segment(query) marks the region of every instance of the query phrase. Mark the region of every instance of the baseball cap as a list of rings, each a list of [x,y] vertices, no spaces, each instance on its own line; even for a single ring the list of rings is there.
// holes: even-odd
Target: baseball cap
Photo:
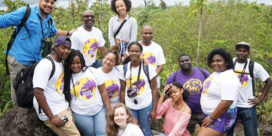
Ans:
[[[64,36],[62,36],[58,37],[55,41],[54,47],[55,46],[56,47],[60,45],[67,45],[71,46],[71,41],[68,37]],[[67,42],[68,41],[70,42]]]
[[[247,49],[249,51],[250,50],[250,46],[249,43],[242,41],[243,42],[238,42],[236,45],[236,51],[237,49],[242,47]]]

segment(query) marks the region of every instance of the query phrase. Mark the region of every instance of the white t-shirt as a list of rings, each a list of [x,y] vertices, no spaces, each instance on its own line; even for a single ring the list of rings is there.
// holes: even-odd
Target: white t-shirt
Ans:
[[[222,100],[231,100],[234,102],[233,103],[230,108],[234,108],[236,106],[236,102],[238,97],[238,92],[241,86],[239,81],[232,69],[221,72],[214,72],[204,81],[203,88],[200,101],[201,107],[204,113],[209,114],[211,114],[216,108],[221,101]]]
[[[78,30],[73,33],[71,37],[72,47],[72,49],[75,49],[80,50],[83,55],[87,66],[88,66],[92,65],[95,61],[98,48],[99,47],[103,47],[105,43],[102,33],[99,29],[93,26],[91,31],[86,31],[82,26],[78,28]]]
[[[64,75],[63,66],[61,62],[58,62],[54,61],[55,65],[55,70],[54,74],[50,80],[48,80],[52,71],[53,67],[51,61],[46,59],[42,59],[38,64],[35,69],[33,79],[33,88],[40,88],[44,90],[44,94],[46,99],[46,101],[53,115],[56,115],[65,110],[68,108],[69,104],[65,99],[65,97],[63,93],[64,81]],[[49,119],[45,113],[41,109],[41,114],[39,114],[39,106],[35,97],[35,95],[33,99],[33,104],[36,112],[40,120],[44,121]]]
[[[142,131],[141,131],[140,127],[135,124],[130,123],[128,124],[127,124],[126,128],[123,130],[119,130],[118,132],[118,136],[144,136]]]
[[[112,71],[108,73],[104,73],[102,70],[102,67],[98,69],[98,71],[97,76],[101,78],[98,78],[98,82],[100,82],[105,83],[105,87],[108,93],[110,100],[111,107],[120,102],[120,93],[121,85],[120,80],[123,79],[124,74],[123,71],[123,67],[123,66],[121,65],[113,67]]]
[[[161,47],[161,46],[156,43],[152,41],[150,42],[152,43],[148,46],[144,46],[143,44],[143,50],[142,57],[147,59],[149,63],[153,66],[154,66],[155,70],[156,70],[159,65],[162,65],[166,63],[163,51]],[[160,88],[160,79],[158,75],[157,80],[157,88]],[[142,43],[141,40],[140,43]]]
[[[245,73],[240,81],[241,75],[241,73],[236,73],[236,74],[238,77],[242,86],[240,90],[239,91],[239,96],[237,102],[237,107],[241,107],[248,108],[254,106],[249,103],[248,102],[249,99],[254,99],[252,84],[252,79],[249,73],[249,65],[250,59],[247,60],[247,65],[245,69],[245,71],[246,75]],[[261,80],[263,82],[267,80],[270,76],[266,70],[258,63],[254,61],[254,65],[253,74],[255,79],[257,78]],[[240,72],[242,72],[244,67],[245,63],[240,63],[236,62],[235,69],[235,71]],[[236,59],[235,57],[234,61]]]
[[[94,115],[100,111],[103,107],[103,102],[99,91],[97,85],[99,85],[94,75],[97,71],[96,69],[90,67],[84,72],[77,73],[72,75],[73,80],[70,82],[72,98],[71,101],[71,107],[72,111],[78,114],[83,115],[91,116]],[[75,83],[73,85],[72,81]]]
[[[143,68],[143,64],[141,67],[141,71],[139,79],[138,87],[137,96],[132,98],[129,98],[127,92],[128,88],[130,88],[130,74],[132,77],[131,81],[132,87],[132,89],[135,90],[137,86],[137,80],[139,68],[139,66],[135,68],[131,68],[131,72],[130,69],[131,62],[130,61],[127,65],[126,80],[126,85],[125,98],[125,102],[128,107],[132,109],[138,110],[146,107],[150,105],[152,101],[152,91],[149,84],[148,80],[145,74]],[[150,63],[148,66],[149,72],[149,76],[151,81],[156,75],[156,73],[154,68]],[[134,103],[134,100],[137,100],[137,104]]]

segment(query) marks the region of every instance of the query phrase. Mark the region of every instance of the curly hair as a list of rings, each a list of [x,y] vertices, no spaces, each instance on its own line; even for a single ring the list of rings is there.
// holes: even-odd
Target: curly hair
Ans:
[[[121,107],[124,108],[128,116],[127,123],[128,125],[128,123],[132,123],[138,125],[137,121],[133,118],[131,113],[127,106],[126,107],[123,103],[119,103],[115,105],[114,105],[110,113],[109,112],[109,116],[107,118],[107,126],[106,128],[107,136],[117,136],[119,128],[120,127],[116,124],[115,124],[114,120],[114,116],[115,112],[116,109]]]
[[[221,48],[218,48],[213,50],[208,54],[207,61],[208,59],[207,63],[210,68],[211,66],[212,60],[215,55],[221,55],[219,56],[223,57],[224,61],[225,61],[227,70],[232,69],[233,69],[234,64],[233,63],[233,59],[230,53],[228,53],[225,49]]]
[[[70,54],[64,62],[64,90],[65,100],[70,103],[71,99],[70,84],[71,78],[72,80],[72,73],[73,73],[70,68],[71,68],[72,63],[73,59],[77,56],[79,57],[81,62],[82,70],[82,71],[86,71],[84,70],[82,69],[84,68],[86,67],[84,58],[81,52],[78,50],[71,49],[71,53]]]
[[[126,11],[129,12],[132,6],[131,1],[129,0],[123,0],[126,6]],[[116,11],[116,6],[115,5],[116,1],[119,1],[117,0],[112,0],[111,3],[111,10],[117,14],[118,14],[117,9]]]

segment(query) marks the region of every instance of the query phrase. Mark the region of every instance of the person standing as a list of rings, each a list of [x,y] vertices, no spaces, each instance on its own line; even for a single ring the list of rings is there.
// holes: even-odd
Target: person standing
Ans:
[[[249,43],[245,42],[240,42],[235,45],[236,52],[236,58],[232,59],[234,60],[234,70],[240,81],[242,86],[240,90],[239,91],[239,95],[237,103],[238,111],[238,115],[237,113],[238,118],[240,118],[244,127],[244,132],[246,136],[256,136],[258,135],[257,130],[258,126],[257,123],[257,119],[256,106],[262,103],[270,88],[272,84],[272,82],[268,73],[259,63],[255,62],[248,58],[248,57],[250,53],[250,47]],[[265,85],[263,89],[262,88],[262,93],[260,97],[254,97],[255,88],[254,87],[254,80],[257,78],[261,80],[261,81],[265,83]],[[232,136],[233,134],[234,129],[235,125],[234,124],[232,128],[227,134],[228,136]]]
[[[95,22],[95,15],[93,11],[91,10],[85,10],[82,14],[82,16],[83,26],[80,26],[77,30],[71,37],[72,45],[72,49],[80,50],[83,55],[85,60],[86,66],[91,66],[95,68],[98,68],[102,66],[102,62],[97,60],[96,61],[97,50],[99,49],[103,57],[105,55],[107,51],[106,47],[104,46],[105,42],[101,30],[93,26]]]
[[[33,103],[35,110],[40,120],[42,120],[45,124],[47,126],[54,131],[57,135],[62,136],[67,136],[65,135],[74,136],[81,136],[74,122],[71,111],[69,107],[69,102],[65,98],[63,91],[64,82],[64,76],[62,60],[66,59],[70,53],[71,43],[70,39],[63,36],[56,39],[55,44],[54,51],[50,55],[54,62],[55,68],[54,74],[49,80],[49,78],[53,69],[53,65],[51,63],[48,59],[44,59],[39,62],[36,67],[34,71],[33,80],[34,96]]]
[[[228,130],[232,127],[235,121],[237,113],[236,101],[238,96],[239,90],[241,86],[238,79],[233,70],[233,65],[232,56],[226,51],[222,48],[218,48],[211,51],[207,58],[208,62],[208,66],[213,69],[213,73],[207,78],[203,84],[203,90],[201,94],[200,104],[202,109],[205,114],[205,118],[203,119],[201,127],[198,133],[198,136],[222,136],[226,134]]]
[[[122,58],[124,56],[127,49],[128,44],[132,42],[137,40],[137,23],[136,19],[130,16],[129,16],[127,12],[129,12],[132,6],[130,0],[111,0],[111,10],[118,15],[111,18],[110,17],[109,23],[108,36],[110,44],[111,47],[114,52],[117,50]],[[125,56],[124,59],[125,61]]]
[[[56,0],[39,0],[38,6],[30,6],[31,10],[30,14],[25,24],[27,26],[21,28],[16,37],[9,51],[8,50],[7,58],[8,66],[10,74],[11,92],[11,96],[14,106],[17,106],[17,103],[15,91],[13,85],[15,82],[17,73],[22,69],[26,67],[31,62],[39,62],[41,59],[42,40],[43,40],[49,37],[54,37],[55,35],[60,36],[66,36],[64,35],[70,36],[75,30],[70,31],[66,31],[60,30],[55,28],[55,24],[53,18],[49,15],[53,11]],[[19,26],[22,21],[27,8],[23,7],[16,10],[6,14],[0,15],[0,28],[6,28],[10,26]]]
[[[148,25],[146,25],[142,27],[142,29],[141,33],[142,39],[140,42],[143,48],[143,50],[142,57],[146,59],[155,69],[157,74],[156,77],[157,81],[157,85],[158,91],[160,88],[160,78],[159,76],[163,69],[164,64],[166,63],[165,60],[164,54],[161,46],[156,43],[153,40],[152,42],[153,36],[153,30],[152,26]]]
[[[201,93],[203,89],[203,84],[205,80],[205,79],[209,77],[209,72],[206,70],[202,68],[192,66],[192,62],[191,57],[187,54],[183,54],[179,56],[178,60],[180,67],[180,69],[176,72],[171,74],[168,79],[166,83],[167,85],[172,83],[174,82],[178,82],[182,84],[184,88],[184,89],[188,90],[190,94],[188,98],[189,99],[185,101],[191,109],[192,113],[192,115],[189,123],[187,128],[191,134],[193,134],[195,129],[195,125],[197,124],[201,125],[203,116],[203,112],[200,105],[200,101]]]

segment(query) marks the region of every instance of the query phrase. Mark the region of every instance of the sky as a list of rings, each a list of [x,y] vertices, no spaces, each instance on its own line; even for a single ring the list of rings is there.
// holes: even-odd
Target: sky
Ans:
[[[177,4],[185,5],[189,5],[189,1],[191,0],[164,0],[168,6],[171,6]],[[57,2],[56,6],[59,7],[68,7],[70,0],[57,0]],[[139,6],[143,7],[144,5],[144,0],[131,0],[132,2],[133,7],[139,7]],[[267,5],[272,5],[272,0],[249,0],[247,1],[251,2],[263,3]],[[37,1],[39,0],[22,0],[25,1],[27,3],[33,3],[35,1],[39,2]],[[3,7],[3,6],[2,2],[5,0],[0,0],[0,9],[4,9],[7,7]],[[153,2],[157,5],[159,5],[160,1],[161,0],[153,0]],[[89,0],[90,3],[92,3],[96,1],[97,0]]]

